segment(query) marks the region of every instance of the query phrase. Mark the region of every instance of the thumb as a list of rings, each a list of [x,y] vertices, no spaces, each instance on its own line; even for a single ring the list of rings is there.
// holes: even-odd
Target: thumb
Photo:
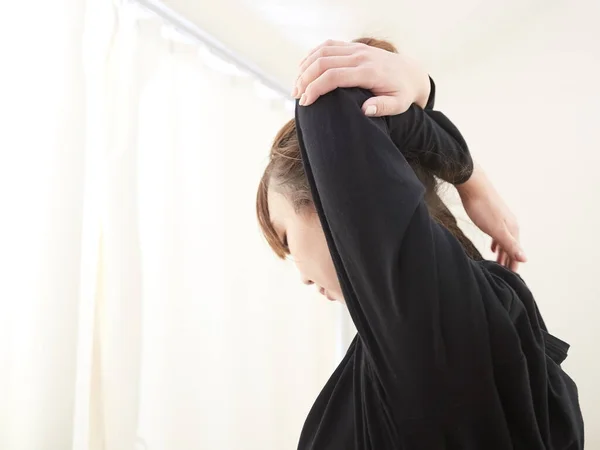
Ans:
[[[499,244],[510,257],[515,260],[523,263],[527,261],[525,254],[521,247],[519,242],[510,232],[505,226],[497,240]]]
[[[405,112],[410,105],[403,101],[399,97],[391,96],[375,96],[377,97],[372,97],[365,101],[362,107],[363,112],[368,116],[377,117],[395,115]]]

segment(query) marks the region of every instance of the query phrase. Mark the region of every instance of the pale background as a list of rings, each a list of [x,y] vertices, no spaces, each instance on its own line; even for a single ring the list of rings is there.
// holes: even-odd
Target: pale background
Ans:
[[[144,9],[127,0],[30,0],[11,3],[0,19],[0,48],[4,59],[0,76],[0,203],[5,213],[0,225],[0,447],[7,450],[154,450],[158,449],[275,450],[294,448],[306,413],[353,335],[343,308],[325,301],[302,284],[291,264],[275,260],[260,235],[254,215],[255,190],[275,131],[292,115],[289,100]],[[600,222],[600,139],[596,126],[600,113],[600,39],[598,2],[461,0],[453,2],[361,1],[168,0],[164,3],[265,73],[286,90],[291,90],[298,62],[309,49],[328,38],[350,39],[367,34],[392,40],[401,50],[421,59],[438,84],[437,106],[458,124],[478,159],[520,219],[523,244],[531,261],[520,270],[534,292],[550,330],[573,346],[564,367],[578,383],[587,429],[587,449],[600,450],[599,328]],[[489,241],[464,220],[464,227],[483,250]],[[447,197],[462,214],[451,189]]]
[[[275,0],[259,1],[227,1],[201,5],[184,0],[167,0],[169,4],[290,87],[295,76],[297,64],[308,50],[328,38],[351,38],[368,35],[389,39],[402,49],[423,61],[438,84],[437,107],[447,113],[462,130],[475,156],[485,168],[520,220],[523,244],[531,261],[520,270],[534,292],[549,328],[573,346],[564,367],[578,382],[587,428],[587,448],[600,449],[600,388],[597,381],[600,370],[598,343],[600,335],[597,319],[600,314],[600,179],[598,172],[600,165],[600,26],[600,2],[585,0],[573,2],[536,0],[497,2],[472,0],[421,2],[312,0],[300,2]],[[481,249],[487,247],[489,241],[473,233]]]

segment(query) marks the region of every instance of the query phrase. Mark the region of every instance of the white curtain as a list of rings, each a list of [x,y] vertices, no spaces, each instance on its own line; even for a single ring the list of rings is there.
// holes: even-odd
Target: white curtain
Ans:
[[[295,446],[305,414],[340,357],[340,309],[300,286],[293,266],[276,260],[262,239],[254,216],[255,192],[274,132],[293,115],[283,100],[234,67],[132,3],[114,4],[108,1],[40,0],[17,4],[1,34],[4,60],[1,83],[0,186],[4,217],[0,226],[0,446],[3,450],[242,449],[279,450]]]

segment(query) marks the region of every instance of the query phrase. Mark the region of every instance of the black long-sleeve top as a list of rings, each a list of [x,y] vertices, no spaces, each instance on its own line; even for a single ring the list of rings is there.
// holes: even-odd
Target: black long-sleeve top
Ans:
[[[307,107],[296,106],[296,121],[304,165],[347,306],[358,332],[346,355],[318,397],[307,418],[299,441],[299,450],[510,450],[574,450],[583,448],[583,425],[575,384],[559,367],[569,346],[548,333],[529,289],[519,276],[492,262],[471,260],[451,233],[431,219],[424,201],[424,188],[407,162],[407,158],[417,157],[447,179],[453,171],[443,172],[441,161],[455,161],[458,167],[470,167],[471,160],[464,138],[445,116],[413,105],[405,114],[387,118],[366,118],[360,106],[371,95],[362,89],[337,89]],[[469,172],[462,179],[448,180],[458,183],[469,177]]]

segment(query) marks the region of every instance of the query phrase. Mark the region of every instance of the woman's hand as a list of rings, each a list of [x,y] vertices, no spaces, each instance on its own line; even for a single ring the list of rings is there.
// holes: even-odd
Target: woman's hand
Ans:
[[[375,96],[364,103],[362,109],[368,116],[383,116],[404,113],[413,102],[424,108],[430,93],[430,83],[428,75],[414,60],[405,56],[361,43],[346,42],[329,40],[314,49],[310,53],[300,64],[300,73],[291,96],[300,99],[300,105],[307,106],[316,101],[321,96],[339,87],[358,87],[370,90]]]
[[[475,225],[485,233],[492,237],[492,251],[497,253],[497,263],[507,267],[516,272],[520,263],[526,262],[526,258],[519,241],[519,228],[516,218],[511,212],[480,167],[476,165],[472,176],[466,183],[456,186],[461,198],[465,210]]]

